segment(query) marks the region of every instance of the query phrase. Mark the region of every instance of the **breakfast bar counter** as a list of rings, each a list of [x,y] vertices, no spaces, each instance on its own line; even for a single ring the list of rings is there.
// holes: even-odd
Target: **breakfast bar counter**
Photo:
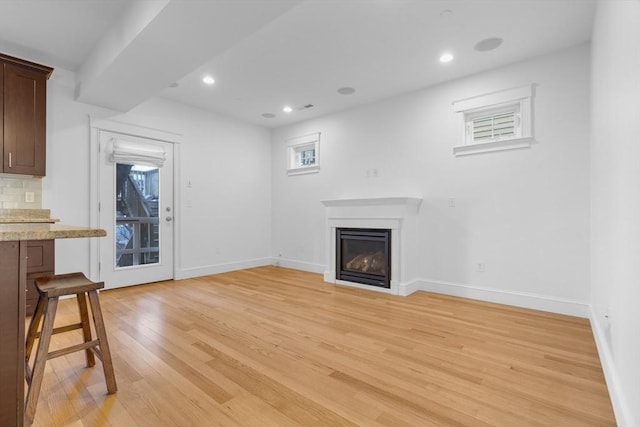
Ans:
[[[51,223],[4,223],[0,222],[0,242],[5,241],[34,240],[43,240],[69,238],[100,237],[106,236],[105,230]]]
[[[0,222],[0,426],[22,426],[24,407],[24,368],[25,313],[27,270],[27,242],[37,240],[46,240],[68,238],[101,237],[106,235],[106,230],[57,224],[54,220],[45,221],[41,218],[26,218],[22,216],[10,220],[0,213],[4,220]]]

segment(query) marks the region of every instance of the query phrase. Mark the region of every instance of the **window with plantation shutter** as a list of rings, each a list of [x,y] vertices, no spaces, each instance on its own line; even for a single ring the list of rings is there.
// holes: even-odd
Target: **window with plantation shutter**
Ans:
[[[515,136],[516,116],[514,111],[485,117],[481,117],[473,120],[471,123],[472,138],[474,142],[485,142],[498,140],[502,138],[511,138]]]
[[[454,155],[459,156],[488,152],[530,147],[533,139],[531,124],[532,85],[521,87],[474,97],[454,102],[454,111],[460,114],[464,128],[463,144],[454,147]]]

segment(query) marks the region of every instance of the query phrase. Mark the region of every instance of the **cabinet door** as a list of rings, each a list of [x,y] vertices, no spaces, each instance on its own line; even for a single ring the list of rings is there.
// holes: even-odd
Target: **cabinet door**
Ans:
[[[54,240],[36,240],[27,242],[27,274],[43,272],[53,272],[54,268],[54,253],[55,247]]]
[[[3,93],[4,125],[3,146],[4,144],[3,172],[8,173],[45,176],[46,125],[46,75],[23,67],[4,63],[4,89]]]
[[[54,240],[40,240],[36,241],[27,241],[27,271],[26,294],[26,315],[30,317],[34,313],[38,298],[38,294],[35,285],[35,279],[39,277],[49,276],[54,274],[55,256],[54,258],[55,248]]]

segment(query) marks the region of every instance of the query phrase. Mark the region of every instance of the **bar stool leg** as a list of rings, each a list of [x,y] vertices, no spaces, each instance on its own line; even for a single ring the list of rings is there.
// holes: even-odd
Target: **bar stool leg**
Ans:
[[[79,310],[83,333],[83,338],[85,343],[92,341],[92,336],[90,326],[87,306],[85,294],[84,292],[76,294],[76,296]],[[85,352],[87,367],[91,367],[95,366],[95,357],[93,351],[90,349],[86,349]]]
[[[97,291],[93,290],[88,292],[89,300],[91,307],[91,311],[93,316],[96,333],[99,343],[100,351],[102,355],[102,362],[108,394],[112,394],[116,392],[117,388],[115,376],[104,322],[101,310]]]
[[[45,314],[44,317],[44,322],[41,333],[35,358],[31,382],[28,391],[25,406],[25,421],[26,425],[31,425],[33,421],[35,414],[44,373],[45,366],[48,356],[48,351],[51,339],[58,302],[58,296],[51,298],[47,298],[44,307]]]
[[[27,337],[25,351],[25,360],[28,362],[30,358],[34,342],[38,334],[38,330],[41,322],[45,304],[45,299],[39,295],[37,303],[36,309],[30,321],[29,328],[27,333]]]

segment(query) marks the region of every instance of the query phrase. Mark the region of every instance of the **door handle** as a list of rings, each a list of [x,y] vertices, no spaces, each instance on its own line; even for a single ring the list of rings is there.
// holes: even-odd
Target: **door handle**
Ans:
[[[170,216],[168,216],[165,218],[167,222],[173,221],[171,220],[174,219]]]

